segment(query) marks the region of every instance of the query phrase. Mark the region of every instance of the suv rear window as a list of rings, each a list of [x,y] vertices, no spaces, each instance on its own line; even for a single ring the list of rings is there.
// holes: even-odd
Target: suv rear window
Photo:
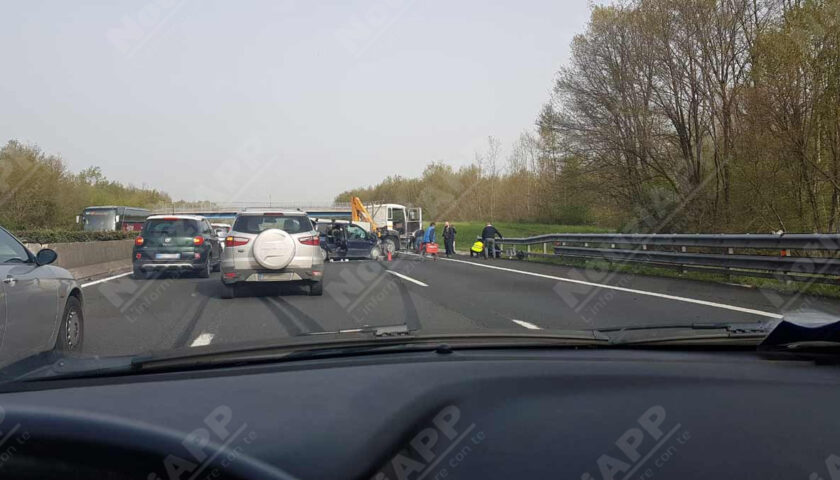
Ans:
[[[193,237],[201,234],[201,228],[198,222],[194,220],[184,219],[166,220],[168,219],[156,219],[154,220],[148,220],[143,227],[142,236],[147,237],[163,236],[172,237]]]
[[[308,216],[302,215],[268,215],[244,215],[238,216],[233,226],[234,231],[246,233],[257,234],[265,230],[272,229],[280,229],[292,234],[308,232],[313,230],[312,224]]]

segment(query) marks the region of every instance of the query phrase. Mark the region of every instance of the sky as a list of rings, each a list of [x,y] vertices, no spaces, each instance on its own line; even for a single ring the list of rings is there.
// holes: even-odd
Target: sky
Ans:
[[[0,27],[0,142],[16,139],[61,156],[72,172],[98,165],[109,179],[165,191],[177,200],[322,202],[347,189],[375,184],[389,175],[418,176],[432,160],[465,166],[486,148],[488,135],[498,138],[507,151],[523,131],[532,129],[540,108],[549,97],[556,72],[568,59],[570,42],[586,25],[590,9],[588,0],[481,1],[407,0],[310,1],[298,0],[156,0],[42,1],[3,1]]]

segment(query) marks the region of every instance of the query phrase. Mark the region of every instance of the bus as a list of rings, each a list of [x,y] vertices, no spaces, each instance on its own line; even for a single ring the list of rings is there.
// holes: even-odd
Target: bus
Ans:
[[[81,215],[77,216],[76,221],[82,225],[84,231],[137,231],[141,230],[146,218],[151,215],[150,210],[140,208],[121,206],[92,206],[84,209]]]

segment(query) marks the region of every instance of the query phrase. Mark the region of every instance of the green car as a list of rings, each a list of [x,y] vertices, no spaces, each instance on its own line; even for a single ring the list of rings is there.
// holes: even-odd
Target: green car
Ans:
[[[136,238],[133,250],[133,266],[134,278],[145,279],[150,272],[158,272],[167,270],[190,271],[197,273],[199,277],[206,278],[210,276],[211,271],[218,271],[221,259],[221,242],[208,220],[202,216],[182,215],[159,215],[148,217],[142,229],[140,236]]]

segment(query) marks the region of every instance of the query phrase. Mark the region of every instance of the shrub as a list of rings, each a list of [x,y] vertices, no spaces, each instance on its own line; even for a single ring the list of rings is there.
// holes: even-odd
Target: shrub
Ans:
[[[127,232],[119,231],[83,231],[48,229],[41,229],[39,230],[17,231],[12,232],[15,236],[23,242],[28,243],[50,244],[55,243],[87,242],[96,241],[121,240],[135,238],[140,231]]]

